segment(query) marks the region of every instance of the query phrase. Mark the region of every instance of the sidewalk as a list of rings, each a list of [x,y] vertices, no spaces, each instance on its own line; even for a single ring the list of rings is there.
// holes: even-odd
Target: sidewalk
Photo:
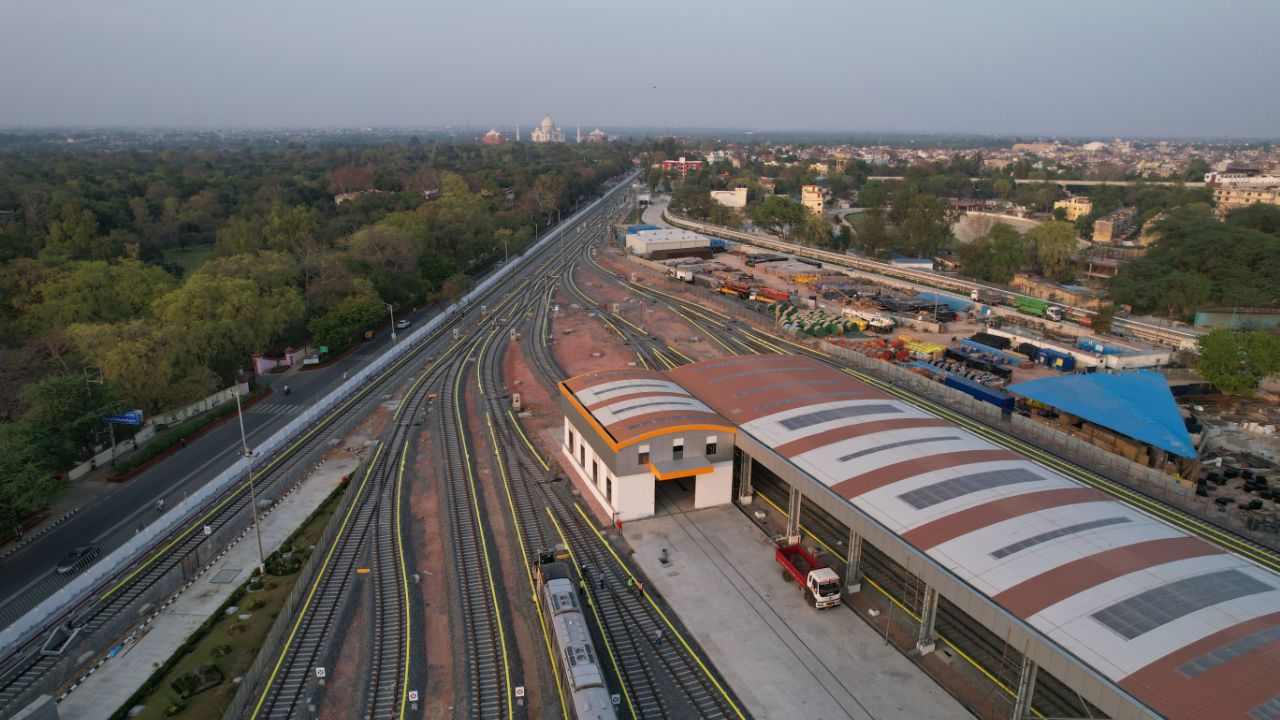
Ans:
[[[80,680],[57,706],[60,717],[81,720],[106,720],[144,683],[231,594],[251,573],[258,563],[256,542],[251,532],[244,535],[206,569],[199,578],[150,618],[146,627],[132,634],[113,659],[100,659],[88,677]],[[356,470],[359,458],[339,449],[271,511],[261,518],[263,549],[269,555],[304,521],[336,486],[342,477]]]

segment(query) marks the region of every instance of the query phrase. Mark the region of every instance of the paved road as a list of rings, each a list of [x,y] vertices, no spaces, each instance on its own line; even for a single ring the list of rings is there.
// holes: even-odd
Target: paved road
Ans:
[[[0,612],[12,604],[29,609],[73,577],[56,577],[53,567],[70,549],[88,542],[97,542],[121,525],[130,527],[156,519],[153,507],[157,497],[177,499],[201,487],[238,460],[239,430],[236,422],[225,422],[130,480],[113,487],[48,534],[0,562],[0,575],[5,579],[0,594]],[[252,448],[291,421],[297,414],[341,384],[343,370],[354,372],[391,346],[390,332],[383,328],[373,340],[360,345],[344,358],[320,370],[261,376],[259,380],[277,390],[245,413],[245,429]],[[433,305],[406,316],[416,324],[424,322],[437,310]],[[292,391],[287,397],[277,389],[288,383]]]

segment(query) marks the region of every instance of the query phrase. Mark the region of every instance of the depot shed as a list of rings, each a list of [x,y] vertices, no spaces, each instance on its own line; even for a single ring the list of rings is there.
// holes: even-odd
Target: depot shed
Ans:
[[[561,451],[581,483],[610,514],[621,521],[653,516],[657,482],[692,483],[695,509],[730,503],[734,449],[734,427],[724,418],[663,373],[629,368],[588,373],[560,383],[565,420]]]

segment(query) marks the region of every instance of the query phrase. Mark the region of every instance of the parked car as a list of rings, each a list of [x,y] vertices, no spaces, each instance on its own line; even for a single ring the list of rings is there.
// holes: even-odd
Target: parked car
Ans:
[[[411,321],[407,319],[403,319],[396,321],[395,325],[396,329],[401,330],[408,329],[411,325]]]
[[[97,546],[92,544],[86,544],[75,548],[68,552],[56,568],[57,573],[61,575],[67,575],[76,573],[88,567],[99,555],[99,550]]]

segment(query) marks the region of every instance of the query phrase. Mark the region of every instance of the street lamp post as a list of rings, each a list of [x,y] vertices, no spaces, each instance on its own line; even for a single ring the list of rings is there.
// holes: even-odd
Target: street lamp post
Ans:
[[[390,315],[391,327],[391,338],[394,343],[397,339],[396,327],[394,317],[393,305],[389,303],[385,303]]]
[[[256,536],[259,558],[259,576],[265,576],[265,557],[263,549],[260,526],[257,510],[257,502],[256,493],[252,471],[252,453],[247,444],[240,394],[238,388],[234,395],[236,401],[241,439],[240,453],[246,462],[246,469],[250,493],[252,514]]]

